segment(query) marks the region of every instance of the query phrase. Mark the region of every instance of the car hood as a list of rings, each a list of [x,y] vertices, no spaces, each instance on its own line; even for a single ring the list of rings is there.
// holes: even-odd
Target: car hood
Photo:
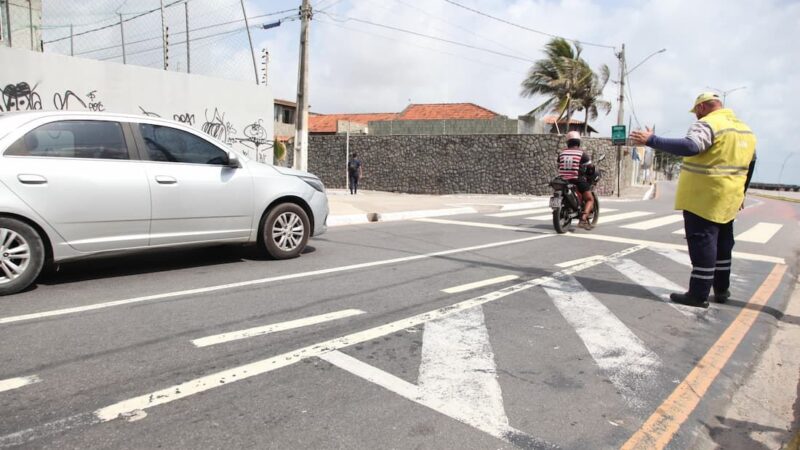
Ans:
[[[318,178],[317,176],[309,172],[294,169],[285,167],[277,166],[272,166],[273,169],[282,174],[286,175],[311,177]]]

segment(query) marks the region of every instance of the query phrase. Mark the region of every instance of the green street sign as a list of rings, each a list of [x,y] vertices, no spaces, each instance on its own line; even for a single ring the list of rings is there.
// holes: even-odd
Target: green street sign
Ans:
[[[611,137],[613,145],[625,145],[627,140],[626,125],[613,125],[612,128],[612,132]]]

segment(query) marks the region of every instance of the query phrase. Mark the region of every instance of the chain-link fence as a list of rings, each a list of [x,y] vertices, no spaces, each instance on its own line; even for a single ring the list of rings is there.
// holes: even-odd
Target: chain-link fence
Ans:
[[[42,47],[44,51],[95,59],[212,76],[256,82],[263,78],[259,49],[254,49],[258,60],[254,61],[241,0],[96,0],[89,2],[69,0],[45,0],[42,19]],[[289,11],[280,11],[264,14],[247,11],[249,19],[261,22],[265,17],[290,18]],[[21,2],[28,0],[7,0]]]
[[[41,31],[39,25],[41,22],[41,0],[0,0],[0,28],[2,32],[0,36],[5,45],[12,45],[17,48],[23,48],[31,50],[39,50],[41,43]]]

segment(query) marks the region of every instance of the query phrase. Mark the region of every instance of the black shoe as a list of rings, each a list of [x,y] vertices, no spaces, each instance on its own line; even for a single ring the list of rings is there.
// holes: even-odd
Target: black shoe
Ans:
[[[672,302],[689,306],[704,308],[709,308],[709,302],[705,300],[701,300],[693,297],[686,293],[673,293],[669,295]]]
[[[714,301],[717,303],[726,303],[728,299],[729,299],[731,295],[730,291],[727,288],[725,291],[718,293],[715,290],[714,297]]]

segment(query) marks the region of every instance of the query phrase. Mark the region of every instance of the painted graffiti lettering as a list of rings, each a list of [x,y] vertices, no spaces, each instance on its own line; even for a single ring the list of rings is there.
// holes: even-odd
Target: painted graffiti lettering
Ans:
[[[190,125],[194,125],[195,121],[195,115],[193,114],[186,113],[184,114],[174,114],[172,119],[178,122]]]
[[[66,90],[63,94],[56,92],[53,97],[53,101],[54,107],[58,110],[70,110],[70,100],[74,99],[74,101],[77,101],[85,110],[87,107],[86,103],[77,95],[71,90]]]
[[[235,140],[249,149],[244,151],[245,156],[249,156],[249,150],[254,150],[256,161],[261,162],[266,162],[268,156],[261,150],[272,149],[272,144],[268,139],[267,131],[262,124],[264,119],[260,119],[257,121],[247,126],[243,131],[245,138],[238,138]]]
[[[36,91],[37,84],[32,87],[26,82],[18,82],[20,83],[7,85],[2,91],[2,102],[0,102],[0,111],[42,110],[42,105],[40,96]]]
[[[151,117],[161,118],[161,116],[159,114],[145,110],[143,107],[139,106],[139,108],[144,116]]]
[[[209,119],[208,114],[208,109],[205,110],[205,116],[206,122],[201,126],[201,130],[205,133],[229,145],[235,143],[235,136],[237,132],[230,122],[225,122],[224,118],[225,114],[224,113],[220,114],[218,108],[214,108],[213,118]]]
[[[94,111],[101,112],[106,111],[102,101],[97,100],[96,90],[93,90],[86,95],[89,99],[88,108],[90,111]]]

